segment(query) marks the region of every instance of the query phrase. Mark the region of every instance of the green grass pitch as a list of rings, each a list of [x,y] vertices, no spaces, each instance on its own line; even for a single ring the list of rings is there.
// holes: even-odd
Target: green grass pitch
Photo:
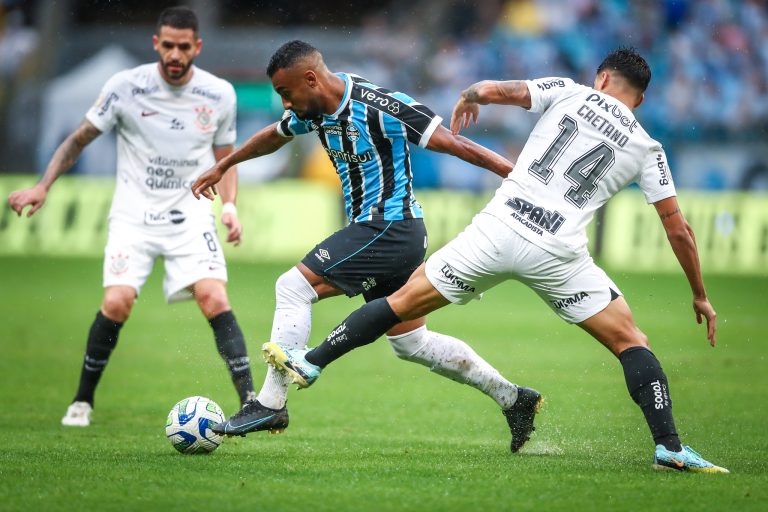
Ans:
[[[87,330],[100,302],[101,261],[92,259],[1,258],[0,262],[2,323],[0,368],[1,424],[5,440],[0,451],[0,510],[462,510],[768,510],[766,326],[768,278],[707,277],[708,290],[719,315],[718,348],[708,347],[704,327],[696,325],[685,280],[681,275],[611,275],[622,289],[669,377],[678,427],[684,442],[733,472],[729,475],[671,474],[651,471],[652,444],[641,414],[627,395],[619,362],[583,332],[558,320],[534,294],[515,282],[502,285],[468,306],[447,308],[431,316],[430,328],[463,338],[512,381],[538,388],[547,398],[535,435],[522,454],[509,454],[509,431],[495,404],[474,390],[432,374],[425,368],[396,359],[385,340],[355,351],[330,367],[314,387],[289,395],[291,426],[279,437],[263,433],[228,440],[211,456],[182,456],[164,438],[165,415],[177,400],[195,394],[210,396],[230,415],[238,404],[223,363],[216,353],[209,328],[194,304],[164,305],[158,265],[126,325],[96,397],[94,424],[88,429],[66,429],[58,423],[75,390]],[[234,309],[247,337],[258,388],[265,372],[257,350],[270,333],[275,278],[289,266],[231,264],[229,289]],[[361,301],[337,297],[314,306],[313,345]]]

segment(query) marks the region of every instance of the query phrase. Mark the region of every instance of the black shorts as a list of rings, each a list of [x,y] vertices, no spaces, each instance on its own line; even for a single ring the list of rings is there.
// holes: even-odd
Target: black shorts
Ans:
[[[405,284],[412,273],[424,260],[427,244],[427,232],[422,218],[392,221],[373,221],[353,223],[331,235],[309,252],[302,261],[312,272],[323,277],[350,297],[362,293],[366,301],[392,294]]]

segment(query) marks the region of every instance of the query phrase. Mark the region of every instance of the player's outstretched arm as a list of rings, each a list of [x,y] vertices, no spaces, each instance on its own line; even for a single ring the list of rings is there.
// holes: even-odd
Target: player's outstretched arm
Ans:
[[[676,197],[671,197],[654,203],[665,230],[670,244],[690,284],[693,295],[693,308],[696,314],[697,323],[702,324],[702,316],[706,319],[707,327],[707,336],[711,345],[715,347],[716,321],[716,313],[708,300],[702,277],[697,248],[693,231],[681,213]]]
[[[245,142],[242,146],[217,162],[212,168],[202,174],[193,184],[191,188],[194,195],[198,200],[202,196],[212,200],[217,192],[215,186],[232,166],[247,160],[272,153],[293,139],[284,137],[278,133],[277,128],[278,123],[274,123],[262,129]]]
[[[489,149],[476,143],[465,137],[451,133],[448,129],[441,125],[434,132],[430,138],[426,147],[431,150],[439,152],[451,154],[474,165],[487,169],[505,179],[509,173],[513,170],[514,164],[509,160]]]
[[[474,84],[463,91],[453,110],[450,123],[450,129],[454,134],[458,134],[462,127],[467,128],[471,121],[477,123],[479,115],[479,106],[489,104],[512,105],[519,106],[527,109],[531,107],[531,96],[527,84],[523,81],[492,81],[486,80]]]
[[[48,191],[56,179],[71,168],[77,160],[83,149],[102,133],[92,123],[84,119],[78,128],[67,137],[59,146],[54,153],[43,176],[35,186],[27,189],[12,192],[7,200],[12,208],[20,217],[25,206],[31,206],[26,217],[31,217],[36,211],[42,207],[46,199]]]

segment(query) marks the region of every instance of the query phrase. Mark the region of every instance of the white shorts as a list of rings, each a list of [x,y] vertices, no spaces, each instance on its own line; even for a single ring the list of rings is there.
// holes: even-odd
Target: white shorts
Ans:
[[[201,222],[188,226],[185,231],[171,234],[165,231],[149,229],[116,222],[110,222],[103,268],[103,286],[127,285],[133,287],[138,295],[152,270],[156,257],[163,257],[165,270],[163,286],[165,298],[168,303],[192,299],[191,285],[205,278],[212,278],[227,282],[227,270],[221,246],[218,240],[214,221],[212,217],[210,222]]]
[[[603,270],[596,265],[590,256],[586,255],[572,259],[562,259],[533,244],[495,217],[486,213],[479,213],[465,230],[445,246],[434,253],[426,262],[426,276],[432,284],[447,300],[457,304],[465,304],[483,292],[506,280],[516,280],[525,284],[537,293],[559,317],[570,323],[579,323],[602,311],[617,296],[621,295],[619,289]]]

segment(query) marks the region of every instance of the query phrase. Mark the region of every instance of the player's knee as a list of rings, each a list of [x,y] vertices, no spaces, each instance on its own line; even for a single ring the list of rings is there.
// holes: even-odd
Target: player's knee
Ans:
[[[131,291],[123,290],[119,291],[106,291],[102,305],[102,312],[107,318],[116,322],[122,323],[126,321],[130,315],[135,298],[135,293]]]
[[[400,335],[390,336],[386,336],[396,356],[401,359],[410,360],[412,356],[421,350],[428,341],[428,331],[425,325],[414,330]]]
[[[298,302],[307,303],[312,303],[317,301],[317,294],[307,280],[296,267],[292,267],[291,269],[280,275],[275,284],[275,293],[278,306],[284,304],[293,304]]]
[[[196,287],[195,292],[195,298],[200,308],[207,317],[211,318],[221,313],[230,309],[226,289],[223,284],[212,286],[204,286]]]

